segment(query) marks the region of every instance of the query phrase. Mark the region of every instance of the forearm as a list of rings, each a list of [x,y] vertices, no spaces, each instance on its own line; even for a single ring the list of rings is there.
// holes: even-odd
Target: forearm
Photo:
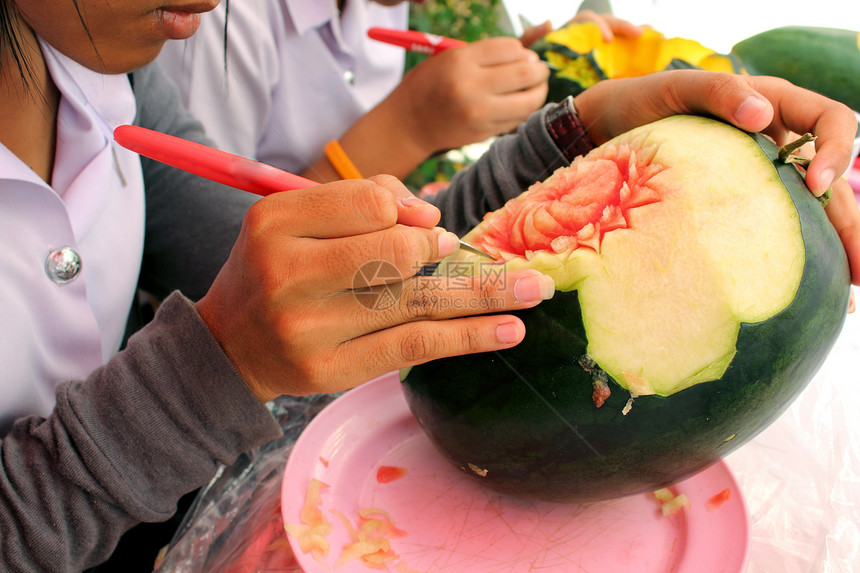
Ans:
[[[390,174],[402,180],[435,151],[426,147],[417,136],[417,125],[416,118],[398,111],[398,107],[392,104],[394,94],[357,120],[338,140],[344,151],[363,177],[367,177],[379,174]],[[302,176],[322,182],[343,179],[326,156],[322,155]]]
[[[0,547],[5,571],[78,571],[106,559],[122,533],[138,522],[165,520],[173,513],[179,497],[209,481],[219,463],[231,464],[240,453],[277,437],[281,431],[265,407],[253,397],[188,300],[174,294],[162,306],[153,322],[130,340],[129,347],[85,380],[59,385],[55,410],[47,419],[32,417],[18,421],[0,443]]]

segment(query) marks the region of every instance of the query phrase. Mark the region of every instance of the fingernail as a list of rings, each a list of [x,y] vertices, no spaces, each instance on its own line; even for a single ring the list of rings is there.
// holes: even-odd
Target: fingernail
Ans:
[[[822,187],[825,191],[830,188],[831,188],[835,179],[835,171],[829,168],[827,168],[821,172],[820,176],[820,180]]]
[[[849,314],[854,313],[856,309],[856,305],[855,298],[853,290],[852,291],[850,295],[848,309],[847,311]]]
[[[739,123],[745,124],[750,122],[754,122],[763,111],[765,111],[769,104],[765,101],[755,96],[749,96],[744,101],[736,110],[734,114],[735,120]]]
[[[550,276],[542,274],[536,274],[536,275],[524,277],[517,279],[514,285],[514,294],[518,302],[531,302],[550,299],[554,295],[555,289],[554,281]]]
[[[506,322],[498,325],[495,330],[495,333],[497,341],[503,344],[511,344],[519,342],[522,339],[523,335],[521,324],[517,322]]]
[[[438,255],[440,258],[448,256],[456,250],[459,246],[459,239],[457,235],[444,229],[436,227],[438,246]]]
[[[400,200],[401,204],[407,207],[423,207],[432,206],[431,204],[415,196],[407,196]]]

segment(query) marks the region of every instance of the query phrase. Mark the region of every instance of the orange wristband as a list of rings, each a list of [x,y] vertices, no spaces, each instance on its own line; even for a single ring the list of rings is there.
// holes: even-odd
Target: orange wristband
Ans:
[[[324,150],[325,155],[337,173],[344,179],[362,179],[363,177],[344,151],[338,140],[332,140],[325,145]]]

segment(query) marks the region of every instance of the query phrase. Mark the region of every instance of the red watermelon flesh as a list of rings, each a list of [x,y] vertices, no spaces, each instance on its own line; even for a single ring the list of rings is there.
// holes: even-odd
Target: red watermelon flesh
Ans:
[[[661,197],[660,188],[650,184],[653,177],[663,169],[651,160],[653,153],[643,153],[626,144],[606,148],[600,157],[587,161],[575,162],[571,168],[561,171],[544,183],[533,188],[527,197],[510,201],[501,213],[491,213],[486,217],[492,220],[485,232],[475,239],[476,246],[495,256],[508,260],[515,256],[530,258],[534,251],[551,251],[558,254],[567,253],[576,248],[583,247],[599,252],[602,239],[606,233],[629,226],[629,213],[631,209],[659,201]]]

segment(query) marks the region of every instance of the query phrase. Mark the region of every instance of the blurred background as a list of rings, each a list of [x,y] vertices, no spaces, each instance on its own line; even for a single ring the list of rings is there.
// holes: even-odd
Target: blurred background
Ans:
[[[702,0],[602,0],[594,2],[585,1],[597,12],[601,6],[610,6],[612,13],[635,24],[648,24],[669,37],[678,36],[696,40],[706,46],[725,53],[737,42],[762,31],[782,26],[795,25],[860,29],[860,0],[723,0],[719,2],[706,2]],[[497,0],[513,18],[514,26],[522,24],[518,21],[521,16],[534,24],[549,20],[557,27],[565,23],[579,8],[579,0]]]
[[[463,38],[468,41],[501,33],[520,35],[524,26],[550,20],[555,27],[561,26],[584,6],[599,12],[608,11],[635,24],[648,24],[668,36],[679,36],[693,39],[720,52],[728,52],[735,43],[754,34],[777,27],[795,25],[860,29],[860,0],[725,0],[713,3],[700,0],[434,0],[424,5],[412,5],[412,28]]]
[[[724,0],[714,3],[697,0],[432,0],[424,4],[412,4],[410,8],[410,29],[457,38],[469,42],[492,36],[507,35],[520,36],[528,26],[537,25],[549,20],[554,28],[562,27],[578,12],[586,8],[602,14],[610,13],[638,25],[648,25],[668,38],[678,37],[693,40],[720,54],[728,54],[738,42],[765,31],[786,26],[796,26],[860,30],[860,0]],[[425,162],[403,181],[415,192],[448,182],[455,172],[477,159],[489,145],[488,141],[438,155]],[[406,53],[406,69],[412,67],[427,57],[419,54]],[[857,169],[849,172],[849,179],[856,190],[860,185],[860,164]],[[798,44],[798,53],[809,48]]]

